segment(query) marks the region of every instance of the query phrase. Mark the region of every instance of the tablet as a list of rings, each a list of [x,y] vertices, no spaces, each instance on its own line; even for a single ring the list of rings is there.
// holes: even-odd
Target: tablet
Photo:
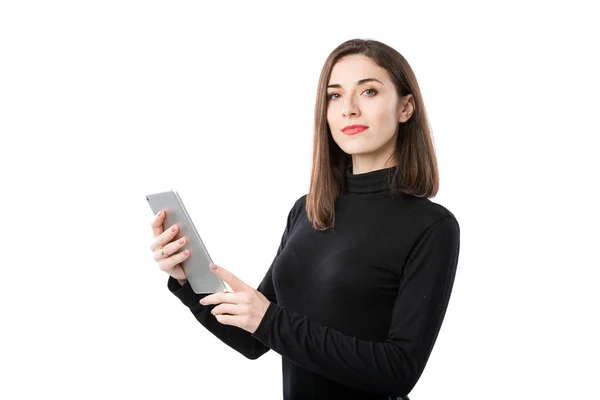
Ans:
[[[200,294],[221,292],[227,290],[225,283],[210,270],[209,265],[213,262],[189,215],[178,192],[174,188],[168,191],[150,194],[146,196],[147,201],[155,216],[161,210],[166,210],[166,216],[163,225],[163,229],[167,229],[176,223],[180,227],[177,235],[170,241],[174,241],[182,237],[186,236],[186,243],[177,251],[180,252],[186,249],[190,249],[190,255],[180,264],[192,289],[196,294]]]

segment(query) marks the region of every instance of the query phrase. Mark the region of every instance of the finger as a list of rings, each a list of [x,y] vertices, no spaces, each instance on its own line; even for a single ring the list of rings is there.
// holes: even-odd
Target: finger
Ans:
[[[244,309],[239,305],[235,304],[225,303],[223,303],[218,305],[211,310],[212,315],[224,314],[235,315],[242,314]]]
[[[188,250],[181,252],[175,254],[163,259],[159,260],[158,265],[161,270],[170,274],[174,269],[175,266],[183,261],[189,257],[189,248]]]
[[[170,243],[166,245],[161,248],[156,249],[153,256],[155,261],[159,261],[160,260],[168,257],[175,253],[185,245],[186,241],[186,237],[183,237],[178,240]]]
[[[164,219],[166,214],[164,210],[160,210],[154,217],[151,223],[151,224],[153,231],[153,237],[155,238],[159,236],[163,231],[163,225]]]
[[[153,257],[155,261],[160,261],[160,260],[168,258],[171,254],[168,250],[167,247],[160,247],[154,251]]]
[[[229,285],[234,292],[243,291],[249,287],[241,280],[231,272],[215,264],[212,264],[211,269],[215,274]],[[212,269],[212,266],[217,267],[214,269]]]
[[[150,250],[155,251],[161,247],[159,246],[164,246],[170,242],[177,233],[179,228],[177,224],[174,224],[167,230],[160,234],[156,239],[151,245]]]
[[[200,300],[200,304],[207,305],[211,304],[215,304],[226,303],[235,304],[239,303],[238,297],[236,293],[224,292],[218,292],[220,293],[215,293],[205,297]]]

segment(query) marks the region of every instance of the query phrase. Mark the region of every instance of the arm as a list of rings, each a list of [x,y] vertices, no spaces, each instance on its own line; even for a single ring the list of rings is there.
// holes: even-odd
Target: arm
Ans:
[[[169,277],[168,282],[168,287],[171,292],[180,299],[182,303],[188,307],[198,322],[223,342],[249,359],[257,359],[270,349],[254,338],[246,331],[237,327],[219,323],[215,317],[211,312],[215,305],[202,306],[198,301],[209,294],[195,294],[187,280],[182,287],[174,278]],[[276,303],[276,298],[270,294],[267,289],[271,274],[271,267],[267,273],[257,290],[264,294],[272,303]]]
[[[433,224],[417,241],[405,266],[396,301],[387,341],[368,341],[349,336],[314,322],[301,315],[290,312],[274,303],[270,305],[261,323],[253,335],[273,350],[304,368],[341,383],[371,392],[399,395],[406,395],[411,391],[422,373],[440,329],[450,297],[455,275],[459,251],[459,225],[453,217],[445,217]]]
[[[215,305],[202,306],[199,301],[210,294],[196,294],[186,280],[182,286],[174,277],[169,277],[167,285],[169,290],[180,299],[182,303],[188,307],[196,319],[207,329],[223,342],[249,359],[257,359],[268,351],[269,347],[265,346],[262,342],[253,337],[249,332],[234,326],[221,324],[211,312]],[[277,300],[271,276],[272,268],[275,261],[283,249],[286,243],[288,235],[292,227],[297,203],[288,214],[287,223],[278,249],[275,257],[262,281],[257,288],[272,304],[276,304]]]

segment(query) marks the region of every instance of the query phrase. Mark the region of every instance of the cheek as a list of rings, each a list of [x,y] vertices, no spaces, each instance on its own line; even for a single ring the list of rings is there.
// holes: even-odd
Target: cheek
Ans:
[[[336,124],[337,119],[335,117],[335,112],[336,111],[332,110],[332,107],[328,107],[326,115],[326,118],[327,122],[329,125]]]
[[[394,108],[384,106],[378,109],[379,110],[376,114],[377,120],[382,127],[392,127],[398,124],[397,116]]]

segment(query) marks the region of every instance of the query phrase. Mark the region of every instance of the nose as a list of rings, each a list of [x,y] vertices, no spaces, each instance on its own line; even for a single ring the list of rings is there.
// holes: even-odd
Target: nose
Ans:
[[[352,98],[350,95],[347,99],[345,99],[341,109],[341,115],[344,117],[354,116],[358,116],[360,115],[360,111],[356,103]]]

